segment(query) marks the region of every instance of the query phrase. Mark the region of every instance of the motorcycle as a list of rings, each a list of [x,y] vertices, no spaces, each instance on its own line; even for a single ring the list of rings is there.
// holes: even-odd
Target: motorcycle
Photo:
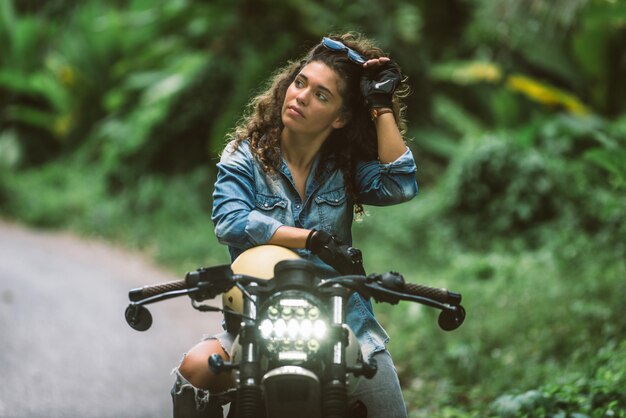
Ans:
[[[125,312],[127,323],[135,330],[144,331],[150,328],[153,319],[145,305],[185,295],[191,297],[193,309],[206,312],[224,312],[226,319],[236,319],[238,327],[230,361],[226,361],[216,354],[209,358],[208,365],[214,373],[233,373],[235,388],[223,402],[232,401],[228,417],[243,418],[265,416],[269,418],[289,417],[344,418],[348,416],[348,393],[356,384],[356,379],[373,378],[377,369],[374,358],[369,363],[362,358],[358,342],[344,320],[346,303],[353,291],[382,303],[396,304],[400,301],[414,302],[441,310],[437,323],[443,330],[450,331],[459,327],[466,317],[459,293],[406,282],[401,274],[394,272],[364,275],[347,275],[324,279],[318,278],[313,264],[285,248],[266,245],[247,250],[230,265],[206,267],[187,273],[184,279],[135,289],[129,292],[130,303]],[[200,304],[223,295],[222,308]]]

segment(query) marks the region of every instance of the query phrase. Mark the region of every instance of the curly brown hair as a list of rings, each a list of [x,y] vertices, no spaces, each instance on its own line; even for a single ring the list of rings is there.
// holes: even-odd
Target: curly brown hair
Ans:
[[[274,175],[281,167],[280,139],[283,126],[281,115],[282,107],[287,89],[304,67],[311,62],[322,62],[337,73],[342,81],[340,91],[343,101],[342,112],[348,116],[348,123],[343,127],[332,132],[324,143],[320,151],[323,161],[332,161],[334,169],[343,172],[347,193],[357,213],[364,211],[357,197],[355,178],[357,162],[376,160],[378,154],[376,128],[370,117],[367,105],[360,89],[360,80],[364,70],[347,58],[346,54],[329,50],[320,43],[314,47],[301,59],[289,62],[286,66],[278,70],[270,80],[266,89],[252,100],[243,119],[226,138],[237,146],[247,139],[253,154],[268,175]],[[351,32],[340,35],[328,35],[333,39],[337,40],[369,59],[388,56],[370,40],[361,34]],[[402,134],[407,130],[404,117],[406,108],[401,100],[409,94],[409,87],[405,78],[396,90],[393,99],[393,109],[396,120]],[[326,164],[320,164],[315,176],[321,176]]]

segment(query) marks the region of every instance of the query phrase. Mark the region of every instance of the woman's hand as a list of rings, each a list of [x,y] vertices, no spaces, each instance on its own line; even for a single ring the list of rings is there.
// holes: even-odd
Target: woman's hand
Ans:
[[[320,259],[343,275],[356,274],[361,275],[365,275],[362,262],[362,255],[361,251],[353,247],[344,244],[337,238],[323,231],[312,230],[307,240],[306,247],[314,254],[318,255]]]
[[[381,163],[391,163],[401,156],[407,150],[395,118],[399,116],[394,114],[393,101],[393,94],[404,78],[398,65],[388,57],[382,57],[376,59],[372,59],[363,64],[364,72],[360,82],[361,91],[369,106],[370,115],[376,126],[378,145],[378,158]]]
[[[392,109],[392,98],[394,92],[401,82],[403,77],[398,65],[388,57],[382,57],[380,58],[368,60],[363,66],[365,70],[360,82],[361,90],[368,103],[370,109],[379,108],[387,108]]]
[[[382,65],[392,60],[388,57],[382,57],[378,58],[370,59],[362,65],[364,68],[368,69]]]

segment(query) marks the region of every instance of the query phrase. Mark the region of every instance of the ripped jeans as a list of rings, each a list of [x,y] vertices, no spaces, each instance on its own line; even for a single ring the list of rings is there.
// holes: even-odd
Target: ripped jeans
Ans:
[[[180,372],[177,367],[171,372],[177,376],[171,392],[173,403],[173,414],[174,418],[223,418],[223,406],[230,402],[235,392],[235,388],[221,393],[211,393],[207,390],[193,386]],[[235,336],[226,332],[221,333],[203,338],[203,341],[210,340],[218,340],[225,352],[230,355]]]
[[[217,394],[210,394],[208,390],[204,390],[193,386],[189,381],[175,369],[176,380],[171,392],[173,403],[173,414],[174,418],[223,418],[224,414],[224,406],[230,403],[236,389]]]
[[[360,400],[367,409],[367,418],[407,418],[407,412],[396,371],[391,356],[387,350],[374,353],[373,358],[377,360],[378,369],[376,375],[371,379],[359,379],[357,386],[348,396],[350,405]],[[175,369],[177,379],[172,392],[174,403],[174,418],[223,418],[223,405],[227,404],[234,390],[212,395],[206,390],[200,389],[193,386]],[[231,350],[234,338],[232,334],[224,332],[204,339],[217,339],[228,354]],[[177,411],[177,402],[182,397],[187,397],[184,402],[186,406],[178,405]]]

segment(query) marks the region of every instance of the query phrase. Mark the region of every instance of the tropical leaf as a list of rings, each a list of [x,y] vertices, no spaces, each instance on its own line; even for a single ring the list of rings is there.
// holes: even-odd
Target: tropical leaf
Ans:
[[[584,153],[584,158],[606,171],[609,175],[612,183],[617,189],[622,189],[626,188],[626,150],[624,149],[615,150],[603,149],[594,149]]]

